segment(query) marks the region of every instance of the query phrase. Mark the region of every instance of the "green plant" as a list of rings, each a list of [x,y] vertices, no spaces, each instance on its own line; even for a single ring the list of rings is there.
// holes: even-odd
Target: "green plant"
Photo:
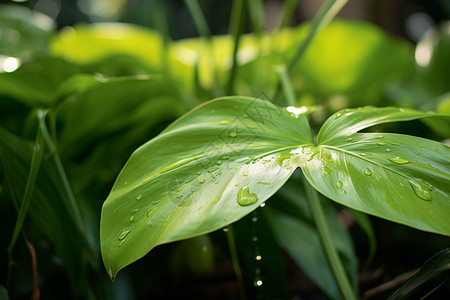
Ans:
[[[13,296],[34,292],[40,287],[46,298],[120,299],[120,295],[141,287],[129,283],[156,276],[169,259],[172,275],[185,270],[195,273],[211,272],[215,256],[229,251],[241,294],[265,298],[287,298],[287,278],[282,249],[331,299],[354,298],[358,293],[357,257],[349,231],[339,220],[340,211],[346,206],[368,236],[373,256],[375,239],[367,213],[429,232],[449,234],[448,146],[432,140],[448,138],[449,118],[445,108],[445,84],[428,88],[429,81],[415,73],[412,47],[405,41],[388,37],[378,29],[365,23],[337,20],[325,27],[345,1],[327,1],[313,23],[287,29],[294,1],[287,1],[277,28],[270,34],[262,31],[262,3],[258,1],[235,1],[229,36],[212,36],[197,1],[186,1],[202,37],[171,42],[162,23],[157,23],[158,31],[125,24],[80,25],[55,33],[52,25],[43,29],[33,22],[40,15],[9,6],[0,9],[0,28],[6,32],[19,23],[23,37],[38,30],[43,38],[16,44],[12,39],[0,53],[23,63],[15,72],[0,74],[0,215],[8,236],[0,241],[5,250],[2,282]],[[120,269],[141,257],[157,245],[184,239],[189,240],[155,249],[139,271],[121,273],[114,284],[110,283],[101,265],[99,244],[109,275],[114,279]],[[247,9],[254,34],[241,34]],[[421,129],[423,138],[390,132],[408,132],[408,126]],[[442,258],[429,268],[430,272],[445,270]],[[440,71],[430,67],[426,72],[441,80]],[[100,214],[104,200],[121,168],[119,176]],[[445,47],[446,30],[442,30],[440,47]],[[20,277],[32,270],[35,275],[30,280]],[[31,253],[34,262],[30,268],[25,263]],[[422,106],[420,97],[435,99]],[[440,113],[423,113],[420,109],[435,109]],[[223,227],[225,232],[206,234]],[[50,283],[58,279],[60,289]],[[367,104],[389,107],[361,107]]]

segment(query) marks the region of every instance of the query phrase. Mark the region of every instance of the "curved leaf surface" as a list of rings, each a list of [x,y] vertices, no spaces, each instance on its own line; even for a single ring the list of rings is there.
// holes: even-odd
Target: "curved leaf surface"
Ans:
[[[450,150],[448,146],[435,141],[406,135],[387,133],[355,133],[359,130],[378,124],[394,121],[403,121],[425,117],[436,116],[436,114],[396,108],[368,108],[346,110],[338,112],[325,122],[318,135],[318,148],[309,149],[310,158],[303,161],[303,171],[312,185],[320,192],[337,202],[357,210],[427,231],[444,234],[450,234],[450,220],[448,216],[450,209],[449,187],[450,177]]]
[[[158,136],[135,151],[119,175],[109,196],[103,205],[100,228],[101,248],[104,262],[110,277],[114,278],[120,269],[140,258],[157,245],[207,233],[232,223],[251,212],[278,190],[290,176],[299,164],[290,150],[313,145],[313,140],[305,115],[296,116],[264,100],[248,98],[229,97],[211,101],[195,109],[175,122]]]

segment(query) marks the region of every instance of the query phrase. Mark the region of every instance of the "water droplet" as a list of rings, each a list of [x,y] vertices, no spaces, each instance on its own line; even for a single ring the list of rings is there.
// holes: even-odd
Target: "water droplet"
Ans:
[[[377,177],[379,180],[382,179],[382,178],[379,174]]]
[[[219,165],[220,166],[223,162],[219,160],[218,162],[217,160],[217,165]]]
[[[177,194],[177,198],[181,198],[182,196],[180,193],[178,196]]]
[[[285,153],[281,153],[277,160],[278,160],[278,163],[281,168],[283,161],[291,157],[292,155],[293,157],[293,154],[288,152],[283,152]]]
[[[228,227],[224,227],[223,230],[224,232],[228,232],[229,230],[229,228]]]
[[[372,154],[366,153],[362,153],[359,155],[364,156],[372,156]]]
[[[142,194],[141,194],[137,196],[136,199],[137,200],[138,200],[142,199]]]
[[[389,158],[388,160],[397,164],[406,164],[411,162],[407,159],[402,157],[400,157],[396,156],[398,157]]]
[[[201,172],[197,172],[194,174],[199,175],[201,174]]]
[[[347,142],[352,142],[353,140],[353,138],[347,138],[347,139],[343,141]]]
[[[369,169],[365,169],[364,172],[364,174],[368,176],[372,175],[372,171]]]
[[[231,138],[234,138],[238,136],[238,134],[234,132],[231,132],[227,135]]]
[[[157,209],[155,208],[151,210],[147,213],[147,217],[149,217],[153,214],[152,213]]]
[[[384,135],[380,135],[375,138],[377,139],[381,139],[385,136]]]
[[[397,142],[391,142],[391,144],[395,146],[399,146],[401,144]]]
[[[252,220],[252,222],[256,223],[258,220],[258,218],[257,217],[253,217]]]
[[[223,156],[222,157],[223,160],[228,160],[230,157],[227,155]]]
[[[239,182],[235,184],[234,183],[234,187],[238,187],[241,183]]]
[[[215,184],[219,184],[220,182],[221,181],[216,181]]]
[[[336,113],[334,116],[334,119],[339,119],[337,118],[341,117],[342,114],[339,112],[340,113]]]
[[[135,217],[133,216],[131,216],[129,220],[132,221],[133,221]]]
[[[161,200],[157,200],[152,204],[155,205],[159,204]]]
[[[385,151],[387,152],[391,152],[393,150],[390,148],[386,148]]]
[[[211,173],[218,170],[220,168],[218,167],[214,167],[212,168],[207,172],[210,173]]]
[[[258,241],[258,237],[257,236],[253,236],[252,239],[253,242],[257,242]]]
[[[347,191],[343,190],[341,192],[342,195],[346,194],[346,192]]]
[[[130,232],[132,230],[128,229],[123,230],[120,234],[119,233],[118,239],[121,240],[125,239]]]
[[[237,197],[237,201],[239,205],[245,206],[250,205],[254,203],[258,200],[258,198],[256,194],[250,193],[249,188],[249,186],[245,186],[239,190]]]
[[[128,185],[128,182],[124,182],[124,185]]]
[[[260,206],[261,208],[265,207],[266,204],[265,203],[261,203]]]
[[[260,261],[262,259],[261,255],[257,255],[255,258],[255,260]]]
[[[136,213],[138,210],[136,207],[133,211],[133,213]]]
[[[377,145],[382,146],[384,146],[388,143],[384,142],[378,142]]]
[[[206,180],[205,179],[201,179],[200,182],[202,185]]]
[[[244,173],[243,176],[248,176],[248,173]]]
[[[409,180],[409,182],[416,195],[420,198],[424,200],[430,201],[432,197],[431,192],[432,188],[430,186],[423,182],[419,181]]]
[[[259,280],[255,280],[254,284],[257,288],[258,287],[262,286],[263,282],[262,280],[258,279]]]
[[[435,146],[434,149],[436,151],[440,150],[439,149],[438,146]]]
[[[400,182],[399,185],[402,187],[406,186],[404,184]]]
[[[342,188],[343,184],[341,181],[337,181],[336,183],[336,187],[339,189]]]
[[[257,184],[268,185],[271,183],[267,182],[260,181],[258,182],[257,183]]]

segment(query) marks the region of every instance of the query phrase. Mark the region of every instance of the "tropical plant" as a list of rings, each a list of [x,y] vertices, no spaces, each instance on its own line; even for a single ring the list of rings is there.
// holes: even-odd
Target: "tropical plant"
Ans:
[[[120,299],[121,295],[157,294],[143,290],[161,284],[159,270],[168,264],[171,276],[185,271],[197,274],[210,273],[218,256],[232,263],[241,298],[288,298],[286,253],[328,297],[354,299],[358,293],[358,263],[350,231],[339,221],[344,210],[360,225],[369,241],[369,262],[375,248],[375,235],[368,214],[424,231],[438,243],[433,252],[448,246],[448,239],[430,233],[449,235],[449,146],[437,141],[449,138],[448,89],[439,66],[448,43],[448,31],[442,28],[432,37],[433,43],[418,44],[429,48],[429,64],[414,65],[412,45],[402,40],[391,38],[374,26],[361,22],[337,20],[329,23],[346,1],[326,1],[313,22],[287,29],[294,1],[287,1],[278,27],[270,34],[263,31],[262,2],[236,0],[233,5],[229,36],[212,36],[197,0],[185,2],[202,37],[171,41],[162,25],[158,31],[127,24],[111,23],[80,25],[57,32],[49,19],[42,27],[43,16],[14,5],[0,8],[0,30],[12,38],[17,26],[22,36],[36,36],[25,43],[9,38],[0,49],[0,60],[7,72],[0,75],[0,217],[9,236],[2,240],[2,260],[9,263],[2,270],[1,295],[42,294],[49,298]],[[447,272],[448,250],[431,259],[393,298],[405,296],[432,277]],[[115,280],[118,271],[150,252],[146,261],[124,270]],[[254,33],[242,34],[246,10]],[[100,252],[109,276],[117,282],[111,284],[102,268]],[[21,276],[33,272],[27,280]]]

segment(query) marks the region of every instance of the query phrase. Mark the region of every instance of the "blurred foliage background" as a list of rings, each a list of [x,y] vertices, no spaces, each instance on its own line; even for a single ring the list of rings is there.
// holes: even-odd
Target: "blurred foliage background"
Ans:
[[[237,299],[239,294],[224,231],[181,242],[158,247],[149,255],[122,271],[115,283],[111,283],[101,262],[98,243],[98,227],[101,206],[121,168],[133,150],[156,135],[179,116],[204,101],[224,95],[233,40],[228,36],[232,1],[199,0],[212,35],[224,35],[213,38],[210,46],[198,37],[198,30],[184,2],[155,0],[0,0],[0,217],[3,237],[0,241],[0,299],[28,299],[37,292],[37,279],[42,299],[210,299]],[[310,121],[317,127],[332,113],[344,107],[395,105],[450,114],[450,85],[448,73],[450,69],[450,2],[445,0],[349,1],[334,21],[317,38],[293,73],[292,82],[300,105],[323,105]],[[292,232],[276,225],[275,216],[286,219],[292,209],[299,179],[295,177],[275,197],[283,201],[269,201],[267,219],[258,211],[236,224],[236,238],[249,299],[310,299],[339,298],[338,292],[326,288],[327,266],[313,264],[318,260],[315,247],[305,248],[301,243],[313,245],[314,232],[306,208],[295,208],[305,213],[297,216],[299,223],[287,223],[294,228],[303,228],[305,239],[286,245],[281,240]],[[375,218],[365,217],[328,203],[330,219],[335,221],[352,279],[366,299],[385,299],[393,290],[380,288],[383,283],[394,282],[397,287],[406,277],[402,275],[418,268],[430,257],[449,244],[447,238],[422,232]],[[319,5],[318,1],[294,1],[263,1],[263,28],[266,33],[243,36],[239,54],[240,62],[234,93],[249,96],[273,95],[278,77],[273,70],[273,64],[285,64],[293,55]],[[47,133],[42,161],[22,234],[12,251],[13,265],[7,253],[22,201],[33,154],[39,142],[35,134],[43,125]],[[392,126],[388,129],[448,142],[450,129],[444,124],[431,130],[418,121]],[[256,263],[253,259],[256,249],[272,259]],[[246,33],[255,32],[255,24],[249,21],[243,26]],[[265,277],[262,287],[254,287],[254,277]],[[449,290],[444,287],[436,297],[446,296]],[[295,4],[287,11],[282,10],[287,2]],[[279,20],[282,14],[287,15],[284,23]],[[256,234],[259,244],[252,242]]]

